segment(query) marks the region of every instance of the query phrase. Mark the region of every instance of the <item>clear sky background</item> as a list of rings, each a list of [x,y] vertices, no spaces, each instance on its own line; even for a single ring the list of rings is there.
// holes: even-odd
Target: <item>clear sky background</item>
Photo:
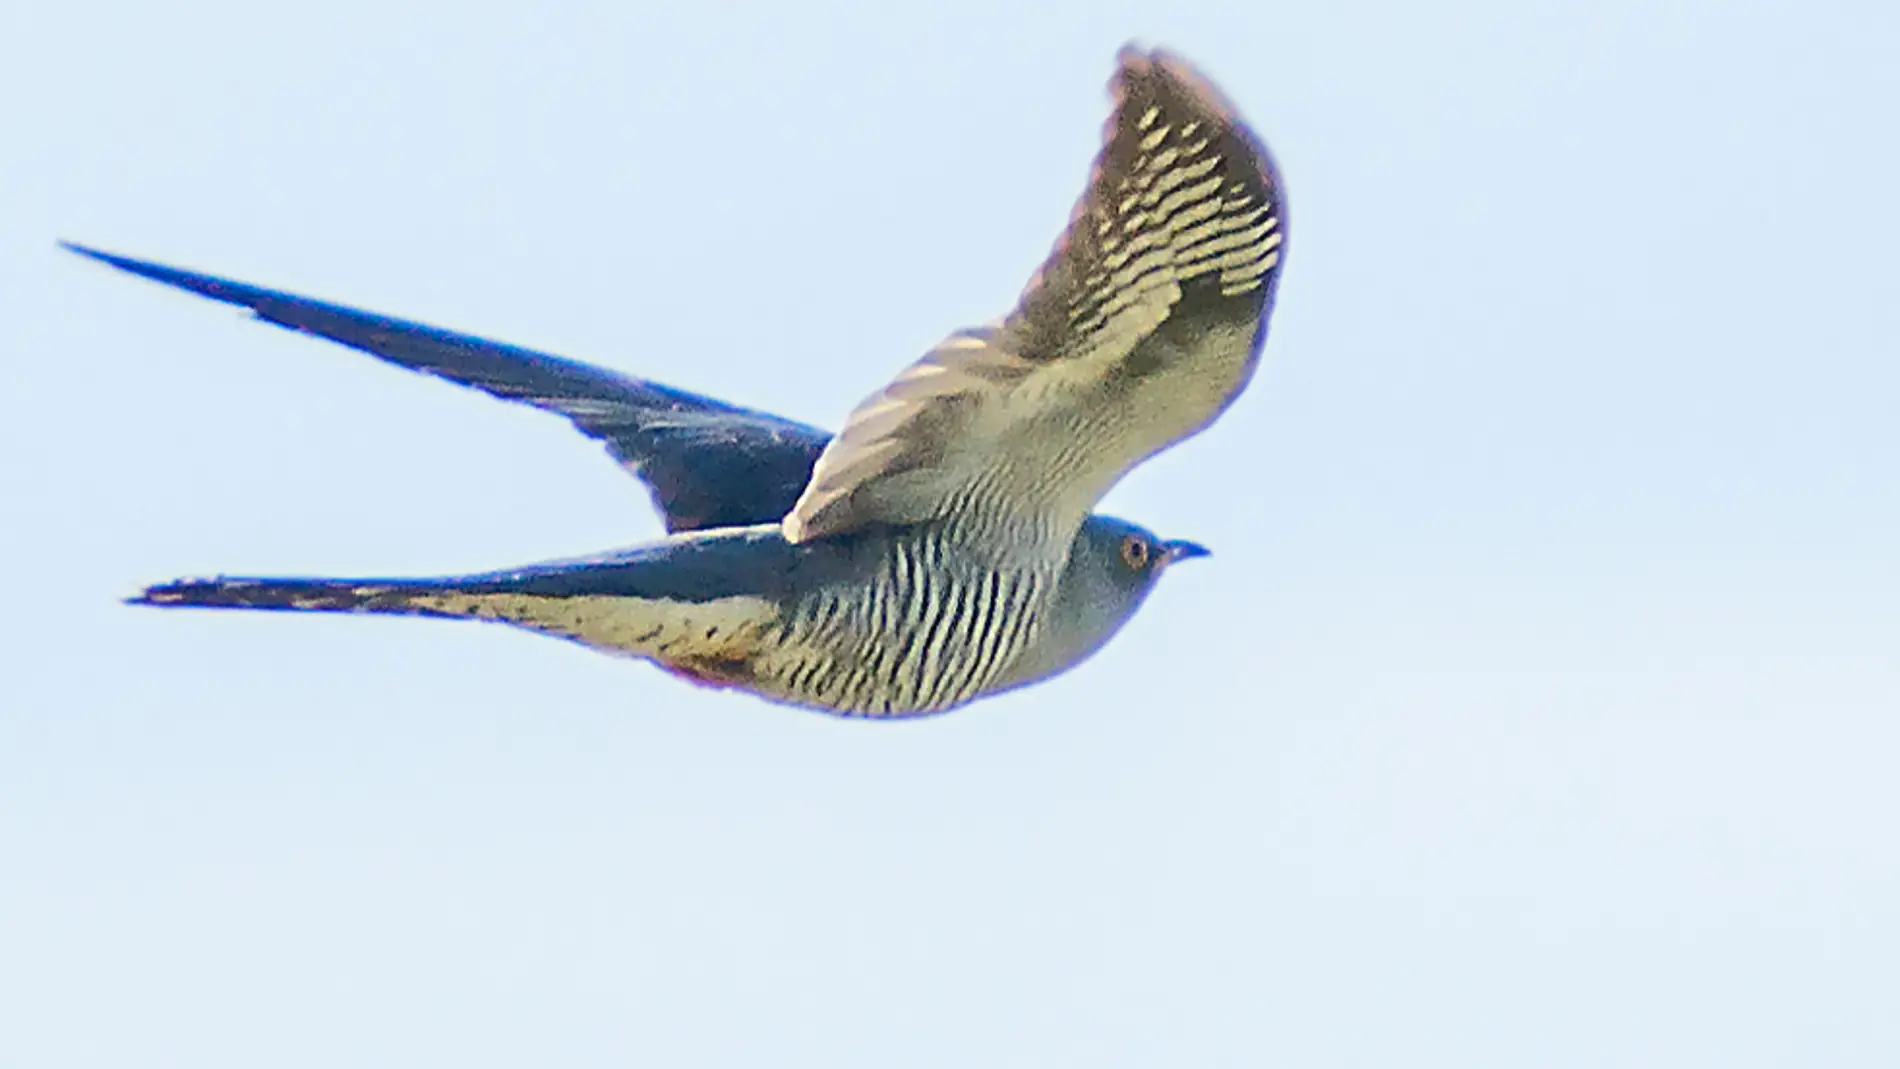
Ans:
[[[0,615],[0,1067],[510,1066],[1868,1066],[1900,1065],[1900,63],[1900,9],[1889,3],[961,3],[950,7],[339,3],[12,3],[0,15],[0,542],[8,566]],[[480,570],[628,544],[658,532],[640,488],[559,420],[398,371],[56,251],[59,236],[545,348],[826,425],[948,331],[1006,309],[1064,221],[1096,145],[1115,48],[1129,37],[1177,48],[1210,72],[1275,148],[1289,188],[1292,239],[1266,364],[1214,431],[1139,469],[1105,507],[1216,552],[1176,572],[1103,656],[1055,682],[921,723],[850,723],[686,686],[651,669],[505,629],[403,620],[161,613],[117,604],[144,583],[198,573],[387,574]]]

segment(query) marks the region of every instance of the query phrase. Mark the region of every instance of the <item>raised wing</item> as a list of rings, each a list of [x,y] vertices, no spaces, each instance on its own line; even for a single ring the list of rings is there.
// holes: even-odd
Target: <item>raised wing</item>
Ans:
[[[247,309],[265,321],[343,344],[397,365],[562,415],[587,436],[600,440],[622,465],[645,482],[670,532],[777,522],[791,509],[830,435],[819,429],[567,359],[485,339],[63,242],[69,250],[140,276]]]
[[[1072,530],[1113,483],[1141,460],[1205,428],[1235,399],[1255,370],[1277,284],[1286,226],[1281,183],[1267,151],[1210,83],[1177,57],[1125,49],[1111,87],[1115,104],[1089,184],[1064,235],[1013,311],[998,325],[953,335],[855,410],[825,452],[783,528],[789,541],[803,542],[871,525],[916,523],[972,515],[994,522],[1026,521],[1049,530]]]

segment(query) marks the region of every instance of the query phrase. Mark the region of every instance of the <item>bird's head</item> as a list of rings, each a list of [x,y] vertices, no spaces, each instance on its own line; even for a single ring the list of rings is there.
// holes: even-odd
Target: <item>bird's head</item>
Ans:
[[[1054,612],[1037,643],[1012,675],[1011,686],[1034,682],[1070,668],[1095,653],[1135,614],[1162,575],[1178,561],[1209,555],[1209,550],[1194,542],[1161,539],[1152,532],[1128,521],[1099,515],[1089,517],[1076,536],[1057,593]]]
[[[1144,578],[1151,584],[1170,566],[1178,561],[1212,555],[1211,551],[1197,543],[1184,540],[1163,540],[1135,525],[1121,521],[1098,525],[1099,530],[1088,531],[1092,543],[1099,539],[1106,541],[1112,536],[1114,563],[1121,565],[1119,571],[1124,580],[1131,582]],[[1119,533],[1111,528],[1124,528]]]
[[[1162,575],[1176,562],[1210,555],[1210,551],[1195,542],[1163,539],[1139,525],[1112,517],[1091,516],[1078,533],[1063,581],[1063,600],[1082,594],[1091,612],[1123,621],[1135,611]]]

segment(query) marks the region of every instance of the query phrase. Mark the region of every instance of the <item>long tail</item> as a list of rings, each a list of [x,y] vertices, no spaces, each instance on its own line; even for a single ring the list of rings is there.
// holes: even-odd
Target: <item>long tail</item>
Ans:
[[[126,600],[128,604],[148,606],[420,615],[453,618],[477,615],[449,607],[451,601],[467,601],[474,592],[464,590],[462,599],[451,597],[457,593],[453,580],[390,581],[333,579],[296,579],[220,577],[208,579],[182,579],[154,586]]]
[[[384,579],[222,577],[178,580],[153,586],[126,600],[132,604],[161,607],[388,614],[495,621],[571,640],[596,649],[651,658],[680,671],[733,675],[733,665],[748,661],[777,622],[802,561],[827,550],[786,544],[776,524],[714,532],[677,535],[656,543],[598,557],[469,576]]]
[[[545,575],[527,577],[384,581],[335,579],[221,578],[181,580],[154,586],[127,600],[132,604],[168,607],[403,615],[498,622],[569,640],[603,652],[647,658],[693,682],[717,686],[748,685],[754,678],[753,662],[778,615],[775,603],[748,595],[694,601],[614,591],[588,591],[573,584],[547,584]]]

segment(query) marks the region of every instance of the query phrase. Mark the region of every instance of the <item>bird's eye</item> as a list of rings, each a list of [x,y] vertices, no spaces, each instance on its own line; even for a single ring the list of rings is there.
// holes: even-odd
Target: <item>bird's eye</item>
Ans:
[[[1123,563],[1133,570],[1140,571],[1148,565],[1151,555],[1151,548],[1147,540],[1137,535],[1129,535],[1124,537],[1120,544],[1120,555]]]

